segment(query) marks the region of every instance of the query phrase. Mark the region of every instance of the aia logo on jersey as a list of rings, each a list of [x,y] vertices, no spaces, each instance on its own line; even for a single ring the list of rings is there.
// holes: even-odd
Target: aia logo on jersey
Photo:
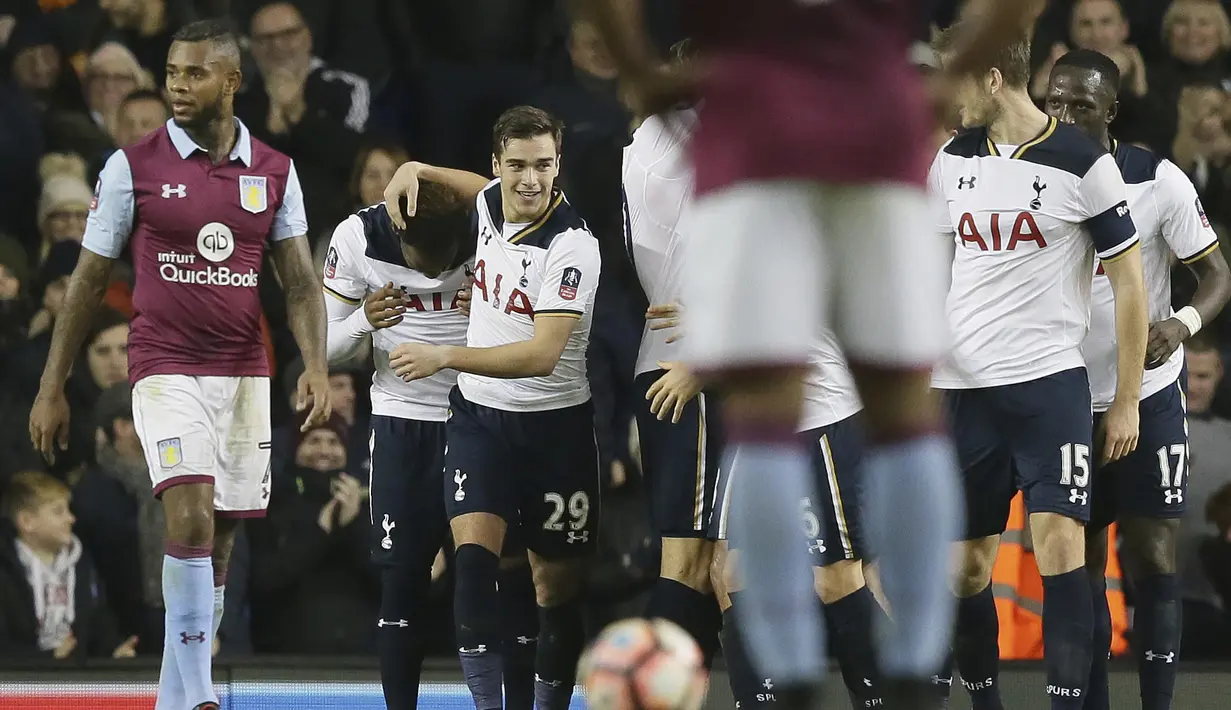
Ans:
[[[559,289],[559,293],[560,297],[566,300],[574,300],[577,295],[577,291],[581,281],[582,275],[580,270],[574,267],[567,267],[563,272],[561,283]]]
[[[324,274],[326,278],[333,279],[336,275],[336,268],[338,263],[339,257],[338,253],[335,247],[331,246],[328,251],[325,263]]]
[[[1207,229],[1211,228],[1211,225],[1199,197],[1197,197],[1195,203],[1196,209],[1201,219],[1202,225]]]
[[[1015,251],[1022,243],[1031,242],[1041,249],[1047,246],[1042,233],[1031,212],[1020,212],[1016,215],[997,213],[992,213],[987,217],[988,221],[981,229],[972,213],[966,212],[959,219],[956,231],[963,245],[983,251]],[[1004,228],[1008,229],[1008,234],[1002,234],[1002,216],[1004,220]],[[1012,223],[1010,228],[1009,223],[1010,218]]]

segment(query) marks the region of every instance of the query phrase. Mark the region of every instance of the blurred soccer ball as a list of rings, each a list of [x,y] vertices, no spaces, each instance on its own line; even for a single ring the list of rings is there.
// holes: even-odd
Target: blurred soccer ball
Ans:
[[[666,620],[625,619],[608,626],[582,656],[579,666],[579,677],[586,690],[586,705],[592,710],[698,710],[704,701],[709,675],[703,665],[701,651],[693,639],[679,626]]]

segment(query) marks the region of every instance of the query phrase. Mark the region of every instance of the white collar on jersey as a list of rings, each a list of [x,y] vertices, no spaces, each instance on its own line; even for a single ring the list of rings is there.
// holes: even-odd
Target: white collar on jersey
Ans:
[[[175,123],[174,119],[169,119],[166,124],[168,134],[173,144],[182,158],[186,159],[196,151],[208,152],[194,141],[184,130]],[[231,160],[240,159],[247,167],[252,165],[252,142],[251,135],[244,123],[237,118],[233,118],[239,133],[233,148],[229,156]]]

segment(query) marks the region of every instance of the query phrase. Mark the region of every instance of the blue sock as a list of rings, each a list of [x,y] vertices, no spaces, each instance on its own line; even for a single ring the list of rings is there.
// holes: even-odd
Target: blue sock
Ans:
[[[1044,594],[1043,605],[1043,635],[1048,693],[1050,697],[1052,710],[1079,710],[1082,706],[1090,675],[1094,627],[1094,613],[1089,578],[1084,567],[1062,574],[1042,577]]]
[[[1083,710],[1110,710],[1108,660],[1113,634],[1111,617],[1106,595],[1106,586],[1105,575],[1091,575],[1090,581],[1094,614],[1094,627],[1090,677],[1083,704]]]
[[[878,556],[878,567],[886,599],[895,619],[881,628],[879,650],[882,668],[889,677],[928,679],[942,667],[950,645],[955,609],[948,583],[950,546],[963,528],[963,505],[957,477],[957,461],[950,442],[941,435],[932,434],[887,445],[872,445],[867,452],[866,514],[870,541]]]
[[[170,632],[170,626],[166,625],[164,632],[164,646],[157,689],[155,710],[183,710],[186,705],[183,686],[180,677],[174,654],[174,647]]]
[[[1169,710],[1176,680],[1176,669],[1180,649],[1181,611],[1177,578],[1174,574],[1157,574],[1143,576],[1137,586],[1137,601],[1134,627],[1136,631],[1136,648],[1143,710]]]
[[[812,566],[805,545],[801,544],[800,522],[794,512],[805,497],[815,497],[812,484],[811,459],[802,441],[792,431],[768,432],[752,437],[732,426],[723,464],[732,477],[732,492],[730,533],[731,547],[739,550],[740,576],[744,585],[740,604],[733,607],[753,666],[761,676],[772,677],[785,684],[810,684],[819,681],[823,672],[823,643],[818,600],[814,592]]]
[[[214,593],[212,562],[206,549],[204,556],[189,556],[179,557],[169,554],[164,557],[162,580],[168,642],[172,647],[187,707],[191,708],[201,703],[218,701],[212,685],[211,664]]]

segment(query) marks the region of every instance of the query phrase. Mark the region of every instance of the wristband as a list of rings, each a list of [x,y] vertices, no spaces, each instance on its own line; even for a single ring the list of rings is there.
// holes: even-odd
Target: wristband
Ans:
[[[1189,305],[1184,307],[1174,314],[1172,317],[1184,324],[1188,330],[1190,337],[1198,332],[1203,325],[1201,315],[1193,306]]]

